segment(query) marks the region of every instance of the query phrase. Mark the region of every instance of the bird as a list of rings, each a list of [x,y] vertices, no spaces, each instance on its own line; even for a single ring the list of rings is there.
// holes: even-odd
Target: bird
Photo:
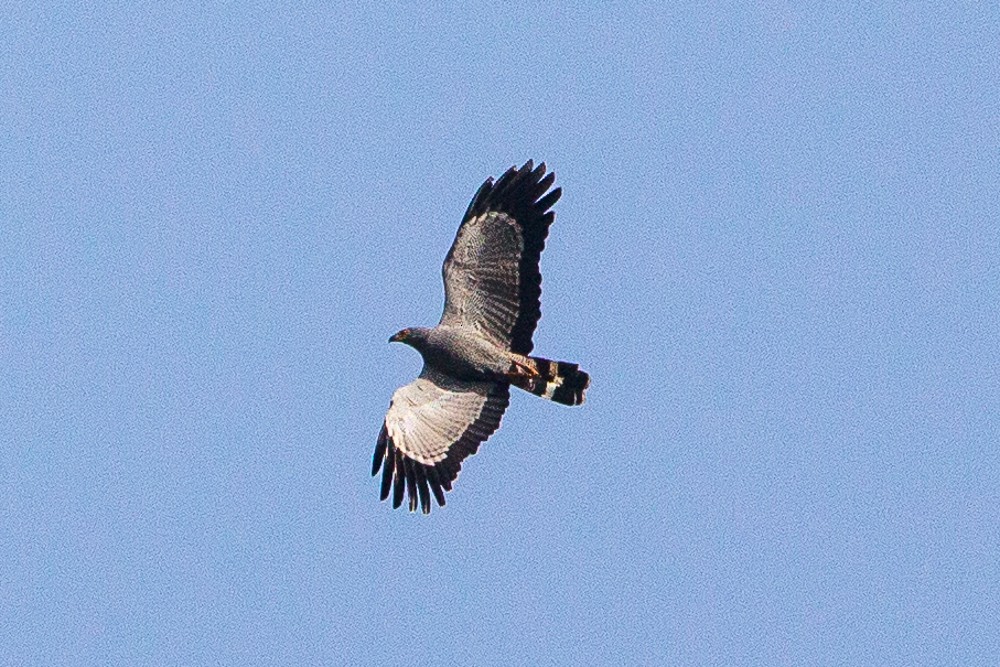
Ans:
[[[539,263],[554,213],[550,209],[561,197],[561,188],[551,189],[556,175],[530,160],[519,168],[512,166],[495,182],[491,176],[479,187],[465,213],[442,268],[445,293],[444,311],[436,327],[405,327],[388,339],[414,347],[423,357],[423,367],[416,380],[395,390],[377,439],[371,476],[381,474],[380,498],[384,502],[392,492],[392,508],[398,508],[407,495],[409,511],[431,512],[431,496],[442,508],[464,461],[499,428],[513,386],[557,403],[570,406],[583,404],[591,377],[576,364],[532,356],[534,331],[540,318],[541,277]]]

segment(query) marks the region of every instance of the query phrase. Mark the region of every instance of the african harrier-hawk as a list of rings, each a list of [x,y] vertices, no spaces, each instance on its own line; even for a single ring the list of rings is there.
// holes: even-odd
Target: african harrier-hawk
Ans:
[[[404,342],[420,352],[425,363],[417,380],[395,391],[377,441],[372,468],[373,477],[382,469],[381,500],[393,492],[393,507],[399,507],[406,492],[411,513],[419,504],[424,514],[431,511],[431,494],[442,507],[463,462],[498,428],[509,401],[510,384],[566,406],[582,404],[590,379],[577,365],[528,356],[533,347],[532,336],[540,316],[541,277],[538,263],[554,213],[548,210],[561,196],[561,188],[549,190],[555,176],[529,161],[521,169],[511,168],[496,182],[487,178],[470,203],[443,266],[445,309],[436,328],[405,328],[391,337],[389,342]]]

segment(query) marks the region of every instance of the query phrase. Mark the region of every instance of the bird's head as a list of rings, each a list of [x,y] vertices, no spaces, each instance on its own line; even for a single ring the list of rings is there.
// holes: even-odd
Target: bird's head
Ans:
[[[402,342],[418,350],[423,350],[426,345],[429,333],[428,329],[421,327],[409,327],[399,331],[390,338],[388,342]]]
[[[389,339],[389,342],[406,342],[412,338],[413,332],[410,328],[404,328],[391,336]]]

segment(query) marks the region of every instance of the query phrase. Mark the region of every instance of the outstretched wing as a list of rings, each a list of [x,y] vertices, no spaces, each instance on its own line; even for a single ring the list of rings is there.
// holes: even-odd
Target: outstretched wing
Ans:
[[[519,169],[512,167],[495,183],[490,178],[482,185],[471,202],[444,263],[445,305],[440,325],[470,325],[498,344],[517,353],[529,354],[533,347],[532,336],[540,316],[541,279],[539,261],[554,213],[549,210],[560,197],[561,188],[549,189],[554,181],[554,172],[546,176],[544,163],[534,168],[531,160]]]
[[[440,507],[445,505],[444,491],[450,491],[465,458],[475,453],[480,445],[499,427],[502,416],[509,402],[509,385],[502,383],[461,381],[436,371],[425,365],[419,377],[413,382],[398,389],[394,394],[376,445],[373,461],[372,476],[382,470],[381,499],[385,500],[393,489],[393,508],[400,507],[405,492],[409,494],[409,511],[415,511],[418,503],[425,514],[431,511],[431,493]]]

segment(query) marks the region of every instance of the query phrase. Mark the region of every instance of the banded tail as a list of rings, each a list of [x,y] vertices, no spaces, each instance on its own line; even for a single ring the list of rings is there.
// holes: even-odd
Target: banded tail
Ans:
[[[562,404],[572,406],[582,404],[585,399],[585,393],[590,383],[590,376],[579,368],[578,364],[554,361],[538,357],[523,357],[527,364],[515,363],[510,375],[512,384],[538,396]]]

